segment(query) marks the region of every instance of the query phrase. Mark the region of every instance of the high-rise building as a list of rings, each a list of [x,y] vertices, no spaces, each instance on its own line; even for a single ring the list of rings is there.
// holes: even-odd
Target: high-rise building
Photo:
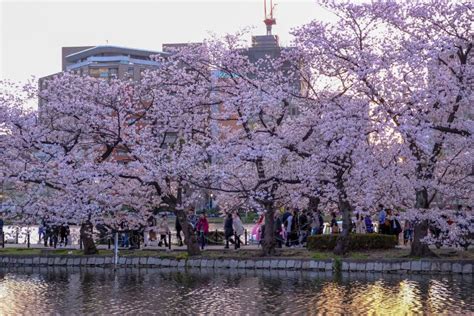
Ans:
[[[140,75],[146,69],[159,67],[159,62],[153,59],[154,56],[159,57],[167,55],[162,52],[128,48],[115,46],[106,46],[84,47],[84,49],[71,52],[69,47],[63,47],[63,60],[62,71],[72,71],[81,74],[85,74],[94,77],[108,79],[116,78],[120,79],[129,78],[136,80],[140,79]]]
[[[159,62],[153,57],[165,57],[169,54],[164,52],[130,48],[108,45],[103,46],[62,47],[62,72],[67,71],[71,71],[80,75],[86,75],[106,80],[115,79],[128,79],[139,80],[144,70],[159,67]],[[44,89],[47,80],[60,73],[56,73],[52,75],[40,78],[39,83],[40,90]]]

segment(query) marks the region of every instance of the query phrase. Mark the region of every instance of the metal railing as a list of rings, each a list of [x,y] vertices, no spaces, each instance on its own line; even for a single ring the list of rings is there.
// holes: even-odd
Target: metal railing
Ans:
[[[43,234],[39,236],[37,226],[32,229],[28,227],[10,226],[7,231],[4,230],[0,237],[0,244],[3,249],[8,244],[26,245],[27,248],[31,248],[33,244],[45,245],[45,237],[47,240],[47,245],[52,248],[56,248],[60,246],[79,246],[79,249],[83,250],[83,244],[78,227],[71,228],[71,232],[68,236],[67,240],[67,244],[61,243],[61,239],[59,235]],[[130,248],[132,245],[134,249],[141,249],[146,240],[145,235],[147,232],[142,230],[132,233],[129,231],[118,231],[118,244],[119,248]],[[100,232],[94,227],[93,232],[94,240],[97,245],[104,245],[109,249],[113,248],[115,231]],[[224,245],[225,243],[224,231],[216,229],[211,233],[206,236],[207,244]],[[180,243],[175,231],[171,231],[166,234],[166,243],[169,250],[175,247]],[[249,233],[246,228],[243,235],[242,245],[246,245],[250,244]]]

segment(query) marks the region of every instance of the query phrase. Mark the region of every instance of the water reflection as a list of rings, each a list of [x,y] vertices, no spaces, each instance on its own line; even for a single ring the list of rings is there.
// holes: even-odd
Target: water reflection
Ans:
[[[334,276],[326,273],[286,271],[244,271],[191,269],[187,270],[165,269],[122,269],[114,273],[110,269],[92,268],[25,268],[12,270],[0,269],[0,314],[123,314],[176,313],[197,314],[202,313],[227,314],[279,314],[283,313],[314,314],[326,313],[330,314],[353,313],[384,315],[402,315],[416,313],[439,314],[468,314],[474,312],[474,288],[472,276],[445,276],[441,277],[388,275],[357,273]]]

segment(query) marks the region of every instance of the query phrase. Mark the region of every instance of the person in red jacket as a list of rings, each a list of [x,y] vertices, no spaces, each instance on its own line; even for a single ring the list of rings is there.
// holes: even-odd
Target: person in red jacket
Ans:
[[[199,238],[201,246],[201,249],[205,249],[204,248],[206,241],[206,237],[209,231],[209,225],[206,214],[204,213],[202,213],[196,225],[196,230],[198,233]]]

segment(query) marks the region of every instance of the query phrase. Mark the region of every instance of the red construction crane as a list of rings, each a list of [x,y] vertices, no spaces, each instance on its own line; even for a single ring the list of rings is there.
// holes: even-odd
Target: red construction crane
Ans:
[[[273,12],[275,5],[273,5],[272,0],[270,0],[270,10],[268,15],[267,12],[267,0],[264,0],[264,22],[266,26],[267,31],[267,35],[271,35],[272,24],[273,25],[277,24],[276,23],[276,19],[273,16]]]

